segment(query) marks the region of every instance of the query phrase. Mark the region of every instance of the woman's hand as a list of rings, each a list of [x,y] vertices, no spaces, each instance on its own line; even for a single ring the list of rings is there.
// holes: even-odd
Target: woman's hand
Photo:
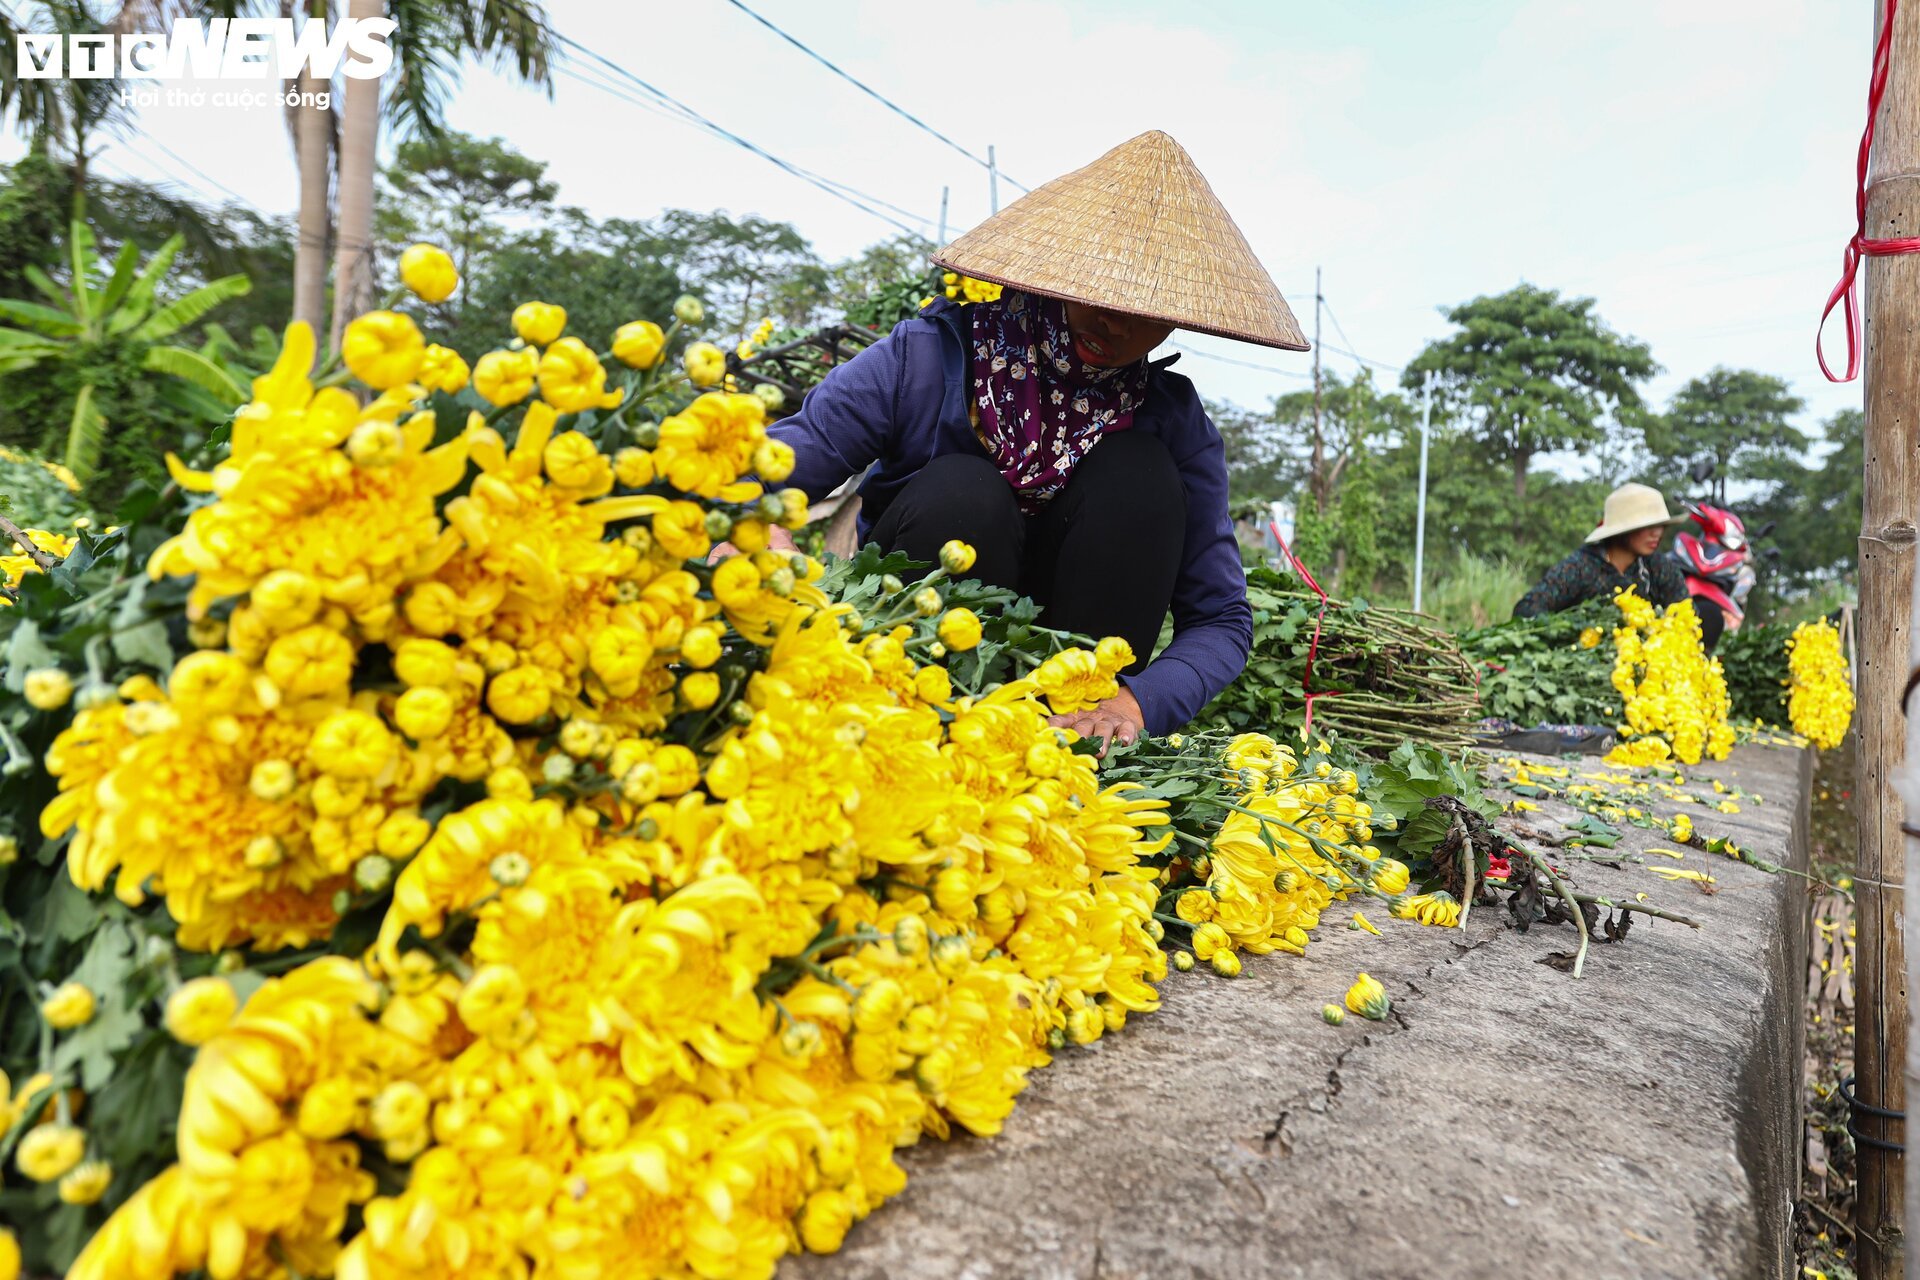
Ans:
[[[1104,758],[1109,745],[1128,745],[1144,732],[1144,716],[1136,699],[1130,690],[1123,687],[1119,693],[1087,710],[1051,717],[1048,724],[1074,730],[1083,737],[1102,739],[1098,754]]]
[[[798,549],[789,531],[782,526],[773,525],[768,528],[769,542],[769,549],[791,553]],[[731,542],[722,542],[713,548],[708,559],[709,564],[715,563],[725,557],[738,554],[738,550]]]

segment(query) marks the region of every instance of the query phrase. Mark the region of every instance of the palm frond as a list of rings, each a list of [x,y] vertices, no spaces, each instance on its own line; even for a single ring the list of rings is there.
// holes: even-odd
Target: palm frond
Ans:
[[[458,34],[449,29],[446,7],[423,0],[388,0],[388,16],[398,24],[387,40],[394,53],[394,67],[389,73],[384,114],[398,135],[437,136],[443,129],[446,101],[457,79],[457,56]]]
[[[152,307],[158,287],[182,245],[184,239],[177,234],[165,242],[139,273],[128,291],[125,302],[109,323],[109,330],[116,334],[125,332],[143,321]]]
[[[464,43],[483,59],[491,58],[494,65],[504,70],[510,64],[523,81],[546,89],[550,98],[554,87],[550,65],[555,38],[543,6],[534,0],[475,0],[460,11]]]
[[[29,263],[24,266],[23,273],[36,289],[70,314],[72,305],[66,290],[56,283],[37,264]]]
[[[69,313],[34,303],[13,299],[0,299],[0,318],[24,325],[42,335],[53,337],[69,337],[81,333],[84,327]]]
[[[138,247],[130,241],[122,244],[115,258],[113,272],[99,299],[101,314],[110,313],[124,298],[133,281],[138,264]]]
[[[210,393],[230,408],[243,403],[248,399],[248,392],[229,372],[200,352],[177,346],[156,346],[148,350],[143,361],[145,369],[170,375],[191,383]]]
[[[165,306],[134,331],[134,338],[149,341],[156,341],[170,336],[192,323],[223,302],[245,295],[251,291],[251,282],[245,275],[232,275],[210,282]]]
[[[97,468],[104,447],[106,420],[93,405],[94,387],[89,383],[81,387],[76,399],[67,434],[63,462],[83,484]]]

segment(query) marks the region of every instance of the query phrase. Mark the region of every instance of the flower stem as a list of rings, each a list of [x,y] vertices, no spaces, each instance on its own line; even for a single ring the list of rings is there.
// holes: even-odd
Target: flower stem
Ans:
[[[1541,855],[1529,849],[1523,850],[1534,867],[1546,878],[1573,916],[1580,938],[1572,969],[1572,976],[1577,980],[1581,975],[1590,940],[1584,914],[1570,889],[1551,869]]]

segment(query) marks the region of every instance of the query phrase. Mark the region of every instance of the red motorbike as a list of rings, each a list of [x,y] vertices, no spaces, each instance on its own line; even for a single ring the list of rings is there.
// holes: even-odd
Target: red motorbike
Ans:
[[[1739,516],[1727,507],[1689,499],[1682,504],[1695,527],[1678,532],[1670,555],[1678,562],[1702,620],[1703,638],[1710,653],[1722,632],[1740,629],[1745,617],[1745,603],[1758,578],[1752,563],[1753,541]],[[1713,473],[1712,463],[1697,464],[1689,473],[1696,482],[1705,482]],[[1772,527],[1771,521],[1753,536],[1765,537]]]

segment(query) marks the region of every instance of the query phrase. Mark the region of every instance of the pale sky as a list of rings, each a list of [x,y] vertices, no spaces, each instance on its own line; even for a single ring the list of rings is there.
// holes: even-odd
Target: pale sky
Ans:
[[[1813,363],[1813,330],[1851,228],[1853,159],[1863,118],[1872,16],[1871,0],[1361,0],[1177,3],[1117,0],[746,0],[760,13],[978,155],[992,143],[1006,175],[1034,186],[1149,128],[1169,132],[1193,155],[1310,332],[1315,265],[1340,328],[1325,324],[1327,342],[1397,366],[1447,328],[1438,308],[1524,281],[1595,297],[1607,322],[1648,342],[1667,371],[1651,385],[1655,400],[1719,363],[1782,375],[1809,404],[1804,426],[1860,399],[1858,385],[1829,386]],[[948,185],[950,235],[988,214],[987,172],[843,82],[724,0],[551,0],[554,27],[742,136],[798,166],[902,208],[929,235]],[[896,229],[711,136],[562,73],[548,98],[471,68],[449,111],[454,127],[498,136],[547,165],[563,199],[600,216],[646,217],[672,206],[767,215],[793,222],[826,258],[848,255]],[[136,136],[111,146],[102,166],[220,198],[223,186],[266,211],[291,212],[297,196],[292,151],[277,108],[167,108],[144,109],[140,126],[175,156]],[[1312,357],[1177,334],[1183,346],[1285,370],[1276,374],[1190,356],[1180,363],[1205,394],[1251,406],[1305,384]],[[612,73],[574,58],[579,73],[607,81]],[[1838,324],[1829,327],[1830,362],[1842,358]],[[1349,373],[1354,361],[1328,352],[1329,365]]]

